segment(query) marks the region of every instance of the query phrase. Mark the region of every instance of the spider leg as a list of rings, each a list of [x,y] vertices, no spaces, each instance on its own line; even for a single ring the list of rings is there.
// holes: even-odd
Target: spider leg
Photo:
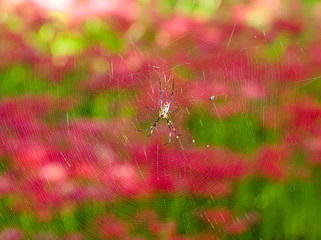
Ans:
[[[151,130],[150,133],[146,136],[151,136],[153,132],[156,127],[157,124],[160,119],[159,116],[157,119],[150,128],[147,128]]]
[[[168,142],[167,142],[162,145],[166,145],[170,143],[171,143],[172,136],[172,132],[169,132],[168,138]]]
[[[151,135],[156,127],[157,124],[160,119],[159,116],[154,123],[148,128],[144,130],[136,129],[134,130],[141,132],[145,132],[149,131],[151,132],[147,135],[150,136]]]
[[[167,120],[169,124],[173,130],[174,132],[177,136],[181,136],[182,135],[178,133],[175,128],[170,118],[167,119],[169,120]]]
[[[176,109],[171,111],[168,112],[170,113],[174,113],[180,108],[176,107]]]
[[[167,125],[169,129],[168,142],[163,145],[166,145],[170,143],[172,138],[172,129],[168,118],[166,118]]]
[[[171,104],[174,93],[174,80],[173,78],[172,89],[172,90],[169,102]]]
[[[157,111],[157,109],[152,108],[145,105],[145,107],[153,111]]]
[[[160,108],[162,108],[163,96],[163,92],[161,84],[161,80],[159,77],[159,81],[160,93],[160,101],[159,99],[160,104]]]

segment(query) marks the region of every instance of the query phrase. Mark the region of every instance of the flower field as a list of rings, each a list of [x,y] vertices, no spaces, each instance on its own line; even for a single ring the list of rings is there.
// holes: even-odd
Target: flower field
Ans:
[[[321,239],[320,218],[321,214],[321,5],[318,1],[253,0],[247,1],[193,0],[111,0],[105,1],[91,0],[75,1],[5,0],[0,3],[0,111],[0,240],[49,239],[77,240],[92,239],[131,240],[226,240],[235,239],[290,240]],[[169,102],[170,123],[158,113]]]

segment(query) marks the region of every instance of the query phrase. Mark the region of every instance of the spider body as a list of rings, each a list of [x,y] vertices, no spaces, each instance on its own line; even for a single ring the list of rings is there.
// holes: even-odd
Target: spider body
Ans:
[[[174,93],[174,79],[173,82],[172,87],[172,91],[169,102],[165,102],[163,105],[163,93],[161,85],[161,81],[159,78],[160,94],[160,98],[159,100],[160,108],[159,110],[145,106],[147,108],[153,111],[158,111],[158,116],[156,120],[150,127],[145,130],[140,130],[136,129],[136,130],[141,132],[145,132],[149,131],[148,137],[149,136],[151,136],[156,127],[156,126],[160,119],[164,119],[167,123],[168,129],[169,129],[168,142],[164,144],[166,144],[170,143],[172,138],[172,133],[173,131],[177,138],[181,135],[177,133],[177,132],[171,120],[169,113],[173,113],[177,111],[179,109],[177,108],[174,110],[170,111],[170,107],[172,102],[172,100]]]
[[[159,117],[165,119],[169,118],[168,112],[169,112],[170,105],[167,101],[159,111]]]

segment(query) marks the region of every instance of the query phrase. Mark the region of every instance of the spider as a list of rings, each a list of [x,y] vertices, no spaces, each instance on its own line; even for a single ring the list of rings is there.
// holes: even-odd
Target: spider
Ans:
[[[174,79],[173,79],[171,96],[170,97],[169,102],[165,102],[163,105],[163,92],[161,84],[161,79],[159,79],[159,83],[160,91],[159,95],[160,95],[159,103],[160,105],[160,109],[158,110],[157,109],[149,107],[145,105],[145,107],[153,111],[158,112],[158,116],[155,122],[148,128],[144,130],[135,129],[140,132],[145,132],[150,131],[148,135],[149,136],[151,136],[156,127],[156,126],[160,119],[165,119],[167,123],[168,129],[169,129],[168,142],[163,145],[165,145],[170,143],[172,139],[172,131],[175,133],[177,138],[181,135],[177,133],[177,132],[171,120],[169,113],[173,113],[177,111],[178,109],[179,108],[175,108],[177,109],[169,111],[170,107],[174,93]]]

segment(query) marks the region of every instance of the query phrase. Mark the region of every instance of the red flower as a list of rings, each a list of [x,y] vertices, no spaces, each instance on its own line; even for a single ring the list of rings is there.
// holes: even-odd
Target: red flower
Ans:
[[[226,231],[231,235],[239,235],[245,232],[248,228],[248,224],[244,221],[235,221],[231,223],[226,227]]]
[[[297,35],[301,33],[304,28],[302,27],[304,27],[302,19],[295,19],[291,18],[293,19],[280,19],[275,21],[273,25],[276,32],[285,31],[290,33],[294,35]]]
[[[213,181],[207,180],[200,178],[192,178],[189,183],[189,189],[188,189],[191,195],[218,198],[224,197],[228,195],[232,190],[229,182],[223,181]]]
[[[32,141],[32,139],[28,139],[28,141],[23,141],[23,142],[19,147],[14,155],[15,164],[18,170],[19,169],[30,169],[30,168],[34,169],[42,165],[47,162],[47,151],[44,145],[40,142]]]
[[[300,129],[304,130],[313,131],[317,127],[321,120],[321,107],[317,103],[310,99],[301,99],[300,102],[295,103],[289,106],[287,110],[288,110],[289,114],[293,116],[293,126],[296,132]]]
[[[14,190],[16,186],[16,182],[12,180],[9,176],[4,175],[0,175],[0,196],[2,196],[10,193]]]
[[[204,221],[205,222],[207,222],[214,226],[217,225],[220,227],[224,226],[232,220],[232,211],[227,208],[222,207],[222,208],[213,209],[207,210],[198,214]]]
[[[58,163],[51,163],[43,166],[39,169],[38,174],[40,179],[49,183],[54,184],[62,184],[66,181],[67,177],[67,172],[65,168],[62,164]]]
[[[175,188],[174,182],[172,177],[171,176],[167,176],[163,174],[160,174],[156,172],[152,172],[150,178],[150,184],[152,189],[156,189],[168,191],[173,191]]]
[[[126,235],[128,230],[127,231],[127,227],[124,222],[111,215],[106,215],[98,218],[95,222],[95,227],[97,236],[101,238],[101,237],[110,239],[119,238],[120,238]]]
[[[149,190],[144,188],[147,187],[143,184],[145,183],[140,179],[139,173],[137,167],[134,166],[126,163],[127,164],[115,164],[110,167],[106,172],[106,173],[103,177],[104,184],[112,188],[114,192],[118,194],[133,195],[139,194],[141,192],[146,190],[148,191]]]
[[[239,235],[245,232],[254,224],[258,222],[260,217],[257,212],[249,212],[242,218],[238,218],[237,220],[233,221],[226,225],[225,230],[228,234],[233,235]]]
[[[265,177],[270,178],[276,180],[282,180],[288,176],[289,168],[288,164],[286,160],[288,159],[290,153],[289,150],[284,147],[270,146],[264,146],[260,151],[257,157],[256,163],[258,173],[264,176]]]

